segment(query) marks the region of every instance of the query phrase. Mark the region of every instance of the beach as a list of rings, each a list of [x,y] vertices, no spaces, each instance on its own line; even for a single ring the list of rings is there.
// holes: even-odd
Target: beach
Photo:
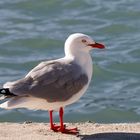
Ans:
[[[0,123],[0,140],[109,140],[113,139],[114,140],[118,140],[122,139],[123,140],[127,140],[131,138],[131,140],[136,140],[140,139],[140,123],[128,123],[108,124],[102,124],[90,122],[82,123],[66,123],[66,126],[70,128],[72,127],[76,127],[79,129],[79,133],[78,135],[74,135],[58,133],[54,132],[51,129],[50,131],[49,124],[47,123],[34,123],[30,122],[20,123],[8,123],[4,122],[6,123]]]

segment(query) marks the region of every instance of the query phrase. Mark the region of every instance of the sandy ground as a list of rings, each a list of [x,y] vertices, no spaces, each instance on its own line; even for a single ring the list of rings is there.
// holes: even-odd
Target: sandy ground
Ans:
[[[120,124],[101,124],[86,122],[88,123],[66,123],[66,126],[69,127],[78,127],[78,128],[80,131],[79,135],[75,136],[76,135],[71,135],[59,133],[54,132],[49,129],[49,124],[47,123],[4,123],[0,123],[0,140],[131,140],[140,140],[140,123],[132,123],[128,124],[124,123]]]

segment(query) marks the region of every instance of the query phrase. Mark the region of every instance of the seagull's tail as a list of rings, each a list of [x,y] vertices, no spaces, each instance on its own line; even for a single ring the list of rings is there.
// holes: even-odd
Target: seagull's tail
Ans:
[[[0,95],[3,95],[1,96],[0,96],[0,100],[3,100],[7,98],[15,97],[17,95],[14,95],[14,94],[10,92],[9,88],[4,88],[0,89]],[[10,101],[7,101],[5,102],[1,104],[0,103],[0,108],[3,108],[8,109],[9,107],[8,106],[8,102]]]
[[[14,96],[14,94],[10,92],[8,88],[4,88],[0,89],[0,94],[4,96],[1,96],[0,100],[11,97],[16,96],[15,94]]]

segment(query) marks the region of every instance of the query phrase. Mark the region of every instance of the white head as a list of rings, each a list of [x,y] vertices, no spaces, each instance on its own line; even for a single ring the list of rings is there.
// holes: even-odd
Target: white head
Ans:
[[[78,55],[76,54],[82,52],[86,53],[90,53],[88,52],[94,48],[98,48],[100,49],[105,48],[105,46],[101,44],[95,42],[90,36],[80,33],[73,33],[75,34],[71,34],[67,39],[65,43],[65,52],[66,56],[69,55]]]

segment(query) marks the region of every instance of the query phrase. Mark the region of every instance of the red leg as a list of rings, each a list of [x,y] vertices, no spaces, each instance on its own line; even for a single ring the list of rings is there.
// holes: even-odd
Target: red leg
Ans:
[[[79,133],[77,128],[67,129],[66,128],[66,127],[63,123],[63,116],[64,112],[62,106],[59,111],[60,125],[59,127],[59,125],[55,125],[53,122],[53,111],[51,111],[53,110],[49,111],[50,117],[50,124],[51,130],[55,131],[56,132],[60,132],[68,134],[74,134],[74,135]]]
[[[50,119],[50,126],[52,130],[53,128],[53,111],[51,111],[53,110],[49,111]]]
[[[60,123],[60,132],[68,134],[78,134],[79,133],[77,128],[75,128],[67,129],[65,125],[63,123],[63,116],[64,112],[62,106],[59,111]]]
[[[56,131],[57,133],[58,129],[59,128],[61,127],[54,124],[53,123],[53,111],[51,111],[53,110],[49,111],[50,119],[50,126],[51,130]]]
[[[63,132],[63,131],[65,128],[65,127],[63,123],[63,116],[64,112],[62,106],[59,111],[60,124],[61,128],[60,126],[60,131]]]

